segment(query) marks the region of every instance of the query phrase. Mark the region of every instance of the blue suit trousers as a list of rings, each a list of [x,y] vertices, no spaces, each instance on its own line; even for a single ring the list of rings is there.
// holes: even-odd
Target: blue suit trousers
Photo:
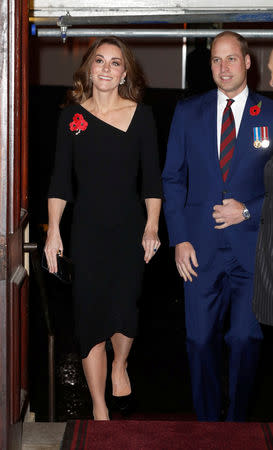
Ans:
[[[198,276],[191,282],[185,283],[185,307],[187,338],[187,345],[192,381],[193,400],[198,419],[202,421],[218,421],[221,415],[222,405],[222,361],[223,345],[225,340],[229,350],[229,407],[227,415],[227,421],[242,421],[246,420],[247,411],[259,357],[260,344],[263,337],[261,329],[252,311],[253,274],[243,269],[233,254],[231,248],[218,249],[216,257],[206,266],[197,268]],[[227,313],[229,321],[224,334],[224,322],[226,325]]]

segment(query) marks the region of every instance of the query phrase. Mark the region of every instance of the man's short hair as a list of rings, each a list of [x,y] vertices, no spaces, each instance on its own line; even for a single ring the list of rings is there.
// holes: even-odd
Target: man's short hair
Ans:
[[[211,47],[211,51],[213,47],[213,46],[216,41],[217,40],[222,37],[229,36],[233,37],[239,42],[243,56],[245,57],[248,53],[249,54],[248,42],[247,41],[243,36],[238,33],[232,31],[226,30],[228,31],[224,31],[215,36],[215,37],[212,42]]]

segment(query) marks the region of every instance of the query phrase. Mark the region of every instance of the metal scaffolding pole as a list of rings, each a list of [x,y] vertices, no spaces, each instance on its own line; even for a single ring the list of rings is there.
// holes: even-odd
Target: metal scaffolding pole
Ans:
[[[61,37],[63,40],[63,34],[67,37],[93,37],[110,36],[115,35],[124,38],[153,38],[176,39],[205,37],[212,38],[221,32],[227,30],[211,29],[176,29],[172,30],[162,29],[115,29],[73,28],[68,28],[62,31],[58,28],[37,28],[36,32],[38,37],[52,37],[56,38]],[[237,29],[231,31],[238,32],[246,38],[252,38],[273,39],[273,30],[268,29],[264,30],[258,29],[253,30]]]

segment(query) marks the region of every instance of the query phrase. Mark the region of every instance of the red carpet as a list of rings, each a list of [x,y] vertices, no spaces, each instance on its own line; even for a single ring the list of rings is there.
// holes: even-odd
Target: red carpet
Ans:
[[[76,420],[67,422],[61,450],[160,450],[273,450],[273,424],[269,423],[205,423],[178,421],[165,421],[113,420],[109,422],[85,420]]]

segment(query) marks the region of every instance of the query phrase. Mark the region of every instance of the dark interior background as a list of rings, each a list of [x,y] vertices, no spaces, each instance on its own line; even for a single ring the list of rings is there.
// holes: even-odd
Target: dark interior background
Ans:
[[[137,399],[136,413],[145,417],[156,417],[163,414],[174,416],[178,414],[185,419],[195,419],[192,405],[190,379],[185,347],[183,283],[177,275],[173,257],[173,250],[169,249],[165,221],[162,213],[160,223],[160,236],[162,245],[157,255],[146,268],[142,296],[139,303],[140,318],[139,323],[139,333],[132,350],[129,361],[129,372]],[[47,220],[47,191],[54,158],[57,123],[61,105],[64,99],[67,87],[30,85],[29,105],[29,200],[31,241],[38,242],[40,255],[44,244]],[[55,333],[56,351],[56,420],[91,416],[92,407],[77,353],[77,347],[73,334],[73,325],[71,287],[63,284],[43,271],[43,277],[47,292],[49,317]],[[41,298],[40,288],[33,272],[30,288],[30,349],[31,411],[35,412],[37,421],[48,421],[48,392],[47,331],[45,317],[45,308]],[[209,69],[204,83],[200,84],[196,65],[200,60],[200,53],[192,56],[192,66],[188,68],[188,77],[191,81],[187,90],[169,89],[146,89],[144,102],[152,106],[158,127],[160,163],[163,169],[169,129],[176,102],[181,98],[201,92],[213,86]],[[256,387],[249,413],[249,420],[273,420],[273,363],[272,328],[264,327],[265,337]],[[72,207],[67,206],[61,224],[65,253],[69,254],[69,236]],[[223,384],[227,392],[227,378],[226,367],[223,367]],[[110,383],[108,385],[106,398],[110,398]],[[108,345],[109,362],[111,360],[111,346]],[[273,98],[272,92],[264,93]],[[207,59],[208,54],[201,57]],[[222,401],[225,406],[226,397]]]

